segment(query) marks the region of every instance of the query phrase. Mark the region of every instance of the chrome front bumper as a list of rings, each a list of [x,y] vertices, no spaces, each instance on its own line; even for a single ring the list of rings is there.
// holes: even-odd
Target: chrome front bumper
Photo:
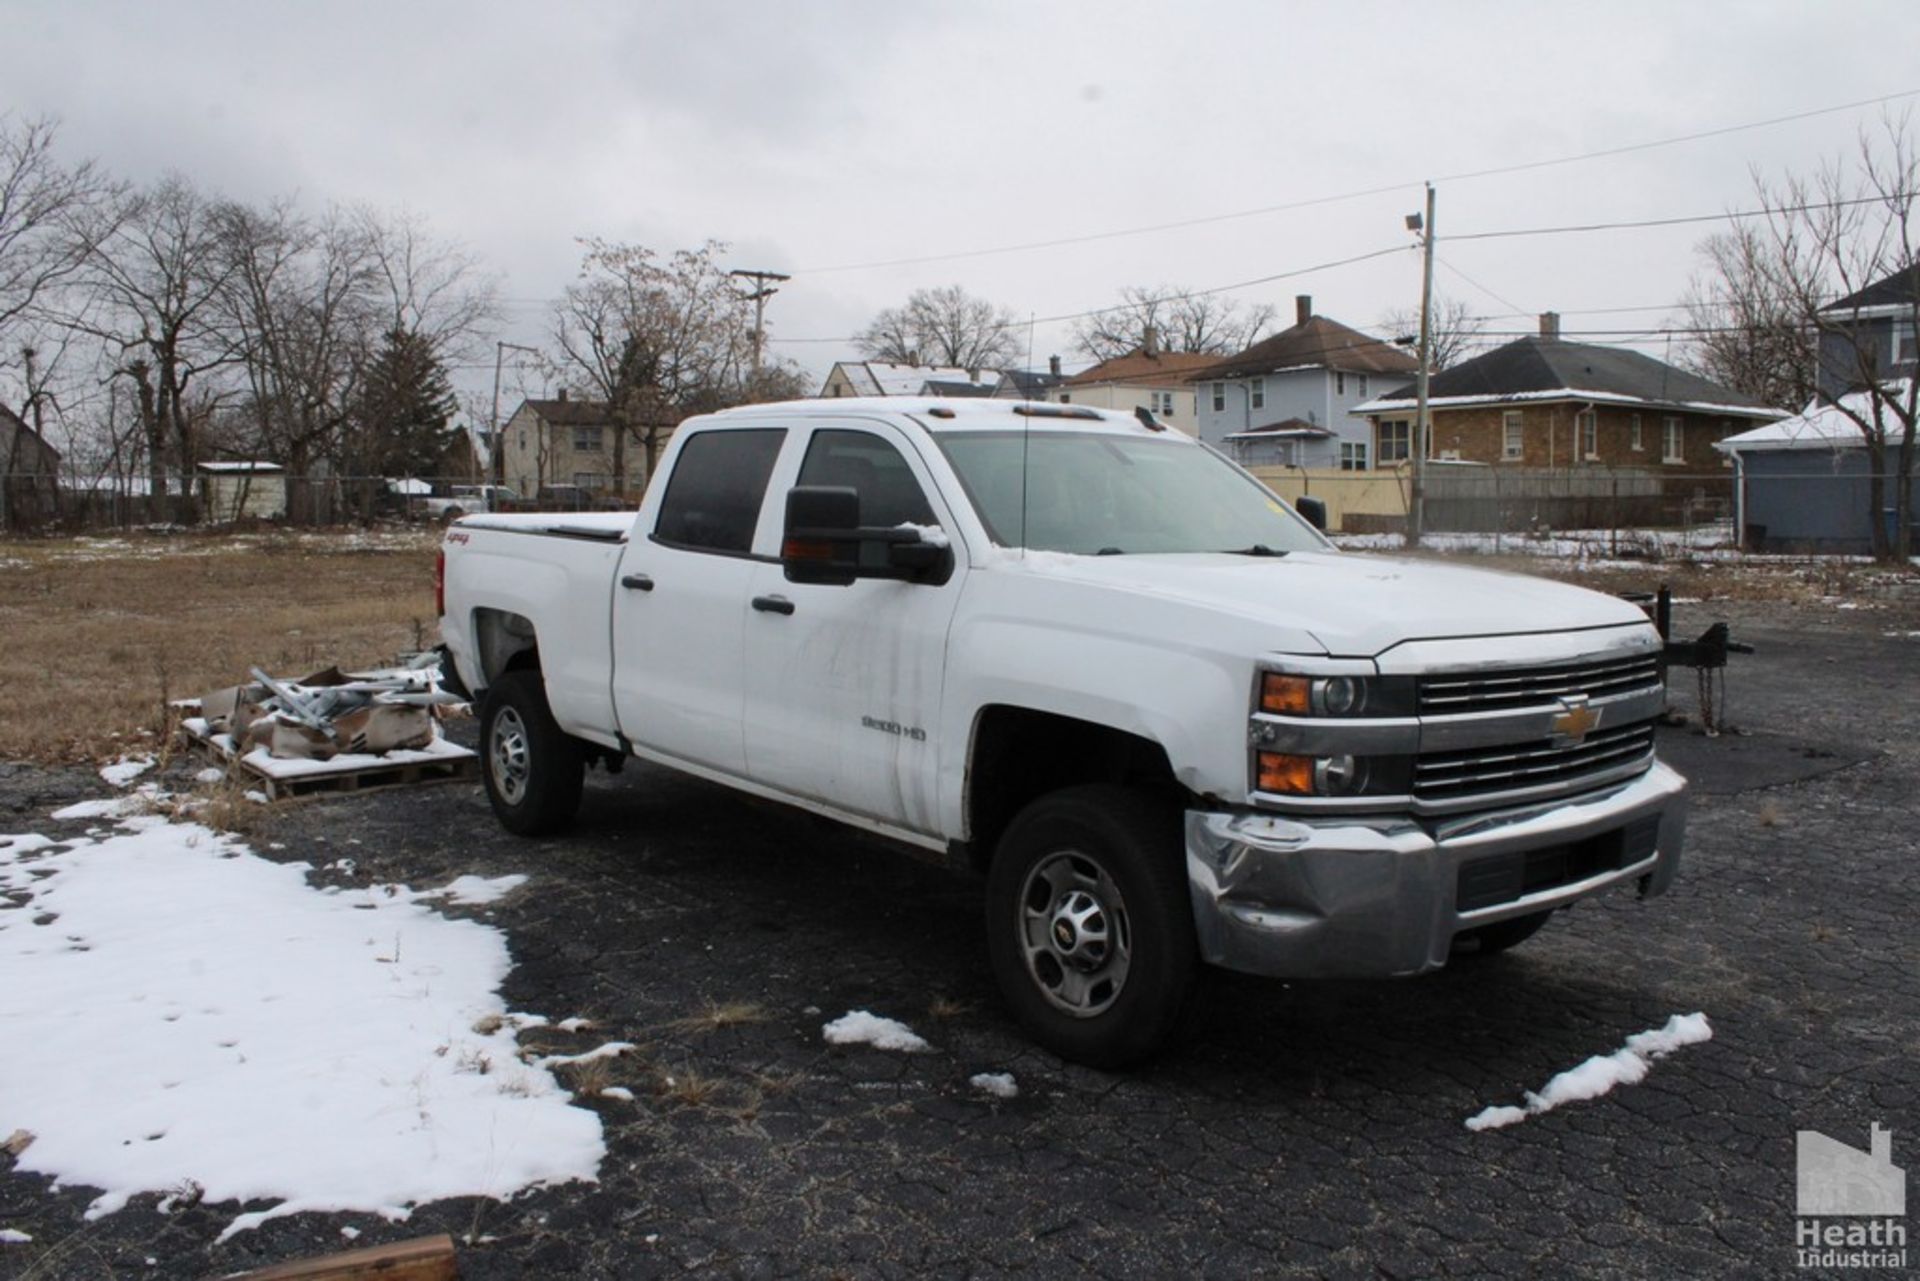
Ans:
[[[1445,965],[1456,933],[1493,922],[1558,907],[1624,882],[1639,882],[1643,896],[1664,892],[1677,870],[1684,839],[1686,782],[1678,773],[1658,761],[1633,781],[1560,802],[1424,823],[1405,817],[1301,817],[1192,810],[1186,816],[1187,868],[1202,959],[1230,969],[1275,977],[1374,977],[1419,973]],[[1463,911],[1459,894],[1464,867],[1475,898]],[[1605,866],[1609,842],[1618,840],[1614,866]],[[1579,878],[1554,877],[1557,868]]]

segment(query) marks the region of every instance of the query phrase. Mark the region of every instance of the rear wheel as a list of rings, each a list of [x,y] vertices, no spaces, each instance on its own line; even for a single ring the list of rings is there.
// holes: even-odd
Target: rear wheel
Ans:
[[[559,831],[568,825],[578,810],[582,794],[585,756],[580,743],[564,733],[551,716],[539,671],[523,668],[504,673],[486,692],[481,711],[481,738],[484,757],[483,780],[489,800],[502,825],[518,835],[533,836]]]
[[[1547,924],[1554,912],[1550,910],[1505,920],[1465,931],[1455,937],[1453,945],[1455,951],[1467,951],[1484,956],[1497,954],[1517,946],[1529,939]]]
[[[1112,785],[1066,789],[1034,801],[1014,819],[1000,842],[988,876],[988,945],[996,980],[1014,1013],[1033,1040],[1065,1058],[1108,1069],[1134,1063],[1160,1049],[1178,1025],[1194,984],[1198,963],[1189,893],[1179,849],[1179,811],[1170,804]]]

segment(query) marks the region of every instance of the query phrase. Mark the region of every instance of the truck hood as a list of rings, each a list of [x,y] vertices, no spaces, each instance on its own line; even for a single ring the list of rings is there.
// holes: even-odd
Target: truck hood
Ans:
[[[1306,631],[1332,656],[1371,658],[1409,641],[1568,631],[1647,624],[1645,613],[1627,602],[1595,591],[1525,575],[1439,564],[1430,561],[1336,552],[1296,552],[1273,558],[1218,554],[1083,556],[1044,552],[1019,553],[997,550],[986,568],[1051,577],[1166,600],[1251,621],[1272,623],[1278,631]]]

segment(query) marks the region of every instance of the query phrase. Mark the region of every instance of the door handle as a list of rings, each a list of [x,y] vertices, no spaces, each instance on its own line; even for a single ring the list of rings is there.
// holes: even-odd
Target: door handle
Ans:
[[[753,608],[758,611],[788,615],[794,614],[795,604],[786,597],[777,595],[767,595],[753,598],[751,603]]]
[[[643,591],[651,591],[655,585],[649,576],[642,573],[624,575],[621,580],[621,585],[625,588]]]

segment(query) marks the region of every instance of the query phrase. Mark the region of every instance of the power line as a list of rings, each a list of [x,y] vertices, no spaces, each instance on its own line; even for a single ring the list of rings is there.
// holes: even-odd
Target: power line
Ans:
[[[1883,203],[1890,199],[1911,200],[1917,193],[1896,192],[1845,200],[1764,207],[1759,209],[1727,211],[1720,213],[1595,223],[1512,229],[1454,234],[1444,239],[1456,242],[1660,227],[1765,217],[1830,209],[1834,210],[1868,204]]]
[[[795,274],[821,275],[953,261],[1054,248],[1216,224],[1391,193],[1418,184],[1416,180],[1406,180],[1341,193],[1230,212],[1086,234],[986,248],[919,255],[796,270]],[[1676,136],[1559,157],[1439,175],[1432,182],[1469,181],[1612,157],[1730,135],[1869,107],[1920,96],[1920,87],[1867,99]]]

